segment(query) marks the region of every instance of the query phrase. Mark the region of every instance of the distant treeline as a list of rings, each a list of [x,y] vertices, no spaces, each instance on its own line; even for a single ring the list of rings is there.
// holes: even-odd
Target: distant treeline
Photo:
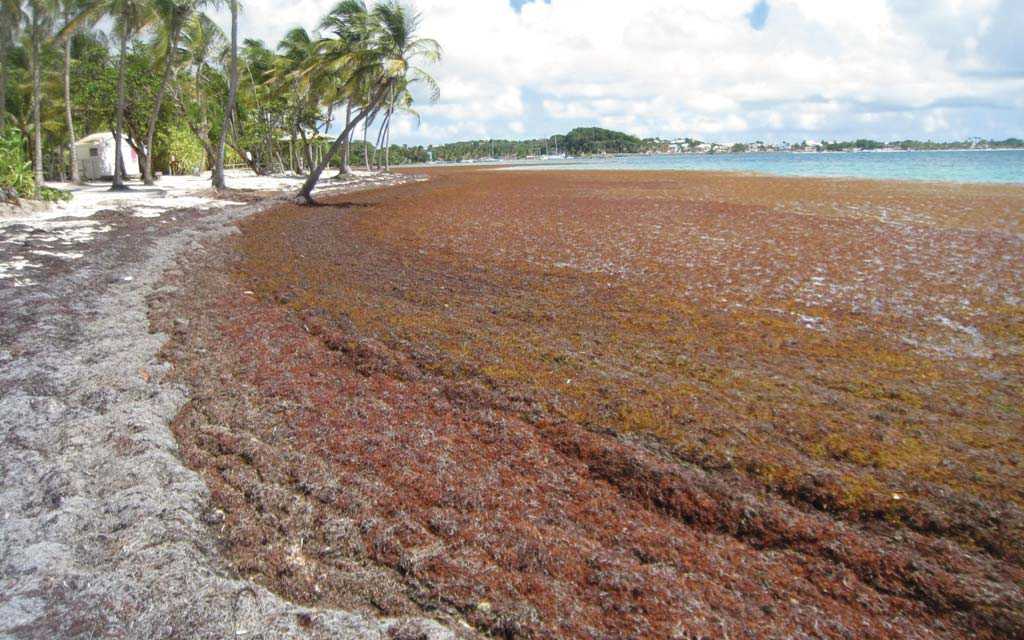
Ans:
[[[1008,138],[1001,141],[976,139],[964,141],[941,142],[910,140],[897,141],[888,143],[866,139],[859,139],[854,141],[832,142],[823,141],[815,145],[810,145],[805,142],[793,145],[789,148],[796,150],[800,149],[828,151],[879,150],[885,149],[894,150],[960,150],[976,148],[989,149],[1017,149],[1024,148],[1024,140],[1016,138]]]
[[[976,138],[963,141],[943,142],[908,140],[885,142],[863,138],[849,141],[783,143],[775,144],[760,141],[745,143],[718,144],[687,138],[671,141],[654,138],[642,139],[625,133],[594,127],[574,129],[567,133],[544,138],[521,140],[476,140],[424,146],[392,145],[389,152],[392,163],[423,163],[431,160],[452,162],[490,158],[499,160],[518,159],[544,155],[566,154],[570,156],[629,153],[738,153],[784,151],[860,151],[893,150],[917,151],[926,150],[1001,149],[1024,148],[1024,140],[1012,137],[1001,141]]]
[[[441,161],[457,161],[486,158],[505,159],[520,159],[533,156],[563,154],[576,155],[611,153],[640,153],[657,150],[657,142],[653,139],[644,140],[624,133],[595,127],[574,129],[566,134],[559,134],[546,138],[522,140],[476,140],[426,146],[392,146],[390,153],[392,162],[401,157],[400,162],[425,162],[431,159]]]

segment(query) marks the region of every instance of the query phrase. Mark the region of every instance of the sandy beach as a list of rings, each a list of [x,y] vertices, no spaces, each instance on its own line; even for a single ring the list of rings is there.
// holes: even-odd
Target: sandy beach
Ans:
[[[0,435],[3,447],[0,540],[0,636],[22,638],[87,637],[262,637],[301,638],[452,637],[435,621],[309,609],[292,603],[241,577],[224,557],[217,537],[223,521],[202,478],[186,466],[168,424],[191,397],[191,390],[166,380],[168,366],[156,355],[168,337],[150,329],[148,299],[172,291],[159,280],[187,268],[188,257],[209,242],[237,232],[235,222],[272,204],[265,180],[235,176],[234,184],[243,186],[222,203],[183,185],[188,194],[160,197],[161,211],[131,201],[152,198],[143,189],[111,199],[98,187],[91,203],[98,211],[63,209],[73,217],[34,213],[0,225],[0,299]],[[402,178],[367,176],[345,183],[324,185],[342,191],[391,184]]]
[[[164,278],[150,304],[153,329],[171,337],[160,354],[172,364],[168,378],[193,394],[172,425],[186,463],[202,475],[223,518],[215,535],[239,574],[306,607],[436,619],[465,637],[727,637],[1004,638],[1024,630],[1020,409],[1024,324],[1020,268],[1024,188],[1005,186],[791,178],[696,172],[499,172],[438,168],[427,182],[339,196],[316,208],[283,205],[253,217]]]

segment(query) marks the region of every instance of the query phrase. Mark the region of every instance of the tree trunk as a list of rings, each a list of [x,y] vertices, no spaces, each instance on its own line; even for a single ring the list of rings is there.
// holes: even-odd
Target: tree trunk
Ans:
[[[212,186],[219,191],[226,188],[224,173],[224,159],[227,131],[236,100],[238,83],[237,44],[238,18],[238,0],[231,0],[231,54],[229,88],[228,100],[225,109],[217,150],[217,156],[212,178]]]
[[[382,169],[384,157],[384,142],[385,130],[388,119],[388,115],[387,112],[381,122],[376,140],[376,147],[373,156],[373,164],[378,170]]]
[[[8,81],[7,47],[8,27],[6,23],[6,19],[0,19],[0,130],[6,126],[6,118],[7,114],[6,105],[6,97]]]
[[[307,167],[310,169],[315,166],[312,156],[311,147],[308,141],[305,131],[300,124],[299,131],[302,142],[303,156],[303,174]]]
[[[124,157],[122,153],[118,167],[118,171],[123,181],[128,181],[128,175],[126,171],[126,167],[124,161]]]
[[[390,94],[390,99],[385,121],[384,157],[385,172],[390,172],[390,161],[389,157],[390,151],[390,126],[395,107],[395,91],[392,87]]]
[[[390,172],[390,128],[393,112],[393,99],[392,101],[392,105],[386,116],[385,123],[384,154],[384,164],[385,172]]]
[[[209,134],[208,130],[194,124],[189,119],[188,125],[193,134],[200,143],[202,150],[202,155],[201,166],[197,168],[201,171],[205,171],[205,169],[208,158],[216,157],[215,150],[209,140]]]
[[[64,45],[64,86],[65,114],[69,137],[69,158],[71,182],[76,183],[80,182],[79,168],[77,162],[77,154],[75,146],[76,139],[72,114],[70,83],[71,53],[71,34],[68,33],[65,38]],[[65,23],[69,22],[69,16],[65,11]]]
[[[232,119],[232,123],[231,130],[232,134],[227,144],[256,175],[266,175],[267,173],[265,169],[261,167],[257,157],[253,154],[247,154],[247,152],[241,145],[234,124],[235,119]]]
[[[296,160],[295,143],[295,132],[293,128],[290,133],[289,150],[289,167],[290,171],[297,174],[301,174]]]
[[[41,98],[39,60],[40,56],[39,33],[39,7],[33,3],[32,10],[31,37],[31,58],[33,95],[32,99],[33,109],[34,141],[34,168],[35,198],[39,199],[43,184],[42,145],[40,114],[40,106]]]
[[[123,120],[125,105],[125,67],[128,37],[127,30],[127,25],[123,25],[126,32],[121,34],[118,80],[118,92],[115,131],[115,167],[111,191],[123,190],[127,189],[122,178],[123,156],[122,142]]]
[[[346,135],[343,145],[342,156],[342,163],[341,174],[351,174],[352,170],[350,166],[350,157],[351,135]],[[346,106],[346,117],[345,124],[347,129],[351,121],[351,117],[352,107],[350,102]]]
[[[153,157],[153,139],[162,101],[173,70],[173,62],[176,51],[180,28],[177,9],[172,9],[173,13],[166,63],[160,86],[156,95],[153,109],[148,121],[145,140],[146,156],[142,171],[144,184],[151,186],[154,182],[152,167]]]
[[[366,171],[369,172],[371,171],[371,167],[369,158],[367,133],[368,129],[368,124],[364,123],[363,132],[363,138],[364,160]]]
[[[353,120],[348,124],[342,134],[337,137],[330,147],[328,151],[313,170],[298,193],[296,197],[308,204],[313,204],[312,192],[318,181],[330,158],[336,154],[343,143],[345,137],[363,120],[372,112],[377,109],[387,90],[390,86],[390,81],[380,88],[365,109]]]

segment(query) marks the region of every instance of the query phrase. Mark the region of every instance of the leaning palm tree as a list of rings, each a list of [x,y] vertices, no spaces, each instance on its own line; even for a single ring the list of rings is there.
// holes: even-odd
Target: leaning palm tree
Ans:
[[[217,55],[226,45],[226,39],[222,30],[205,13],[193,13],[186,22],[181,33],[181,45],[177,57],[180,61],[181,76],[178,80],[179,65],[175,65],[175,81],[171,83],[171,94],[177,104],[180,113],[203,149],[203,156],[200,168],[205,168],[208,161],[216,156],[213,142],[211,141],[207,89],[212,79],[218,73],[213,63]]]
[[[313,203],[312,193],[323,171],[351,131],[370,114],[378,111],[394,90],[405,82],[423,82],[430,88],[433,101],[439,96],[438,86],[432,77],[415,64],[420,61],[437,62],[441,57],[441,47],[435,40],[417,37],[416,32],[420,23],[420,15],[412,11],[396,0],[388,0],[373,8],[371,21],[372,35],[363,45],[350,53],[347,60],[351,72],[346,83],[353,92],[364,86],[370,87],[368,100],[332,144],[328,152],[314,169],[296,196],[299,202]]]
[[[343,74],[350,53],[363,47],[372,35],[371,16],[363,0],[342,0],[321,20],[320,29],[334,34],[335,38],[324,38],[317,45],[317,54],[320,64],[329,77]],[[351,122],[354,105],[366,94],[365,88],[347,89],[343,84],[335,86],[336,100],[345,102],[346,112],[345,127]],[[342,156],[342,165],[339,175],[352,173],[349,162],[352,131],[343,139]],[[364,134],[366,122],[364,119]]]
[[[420,121],[419,114],[412,108],[413,97],[409,90],[407,81],[398,86],[393,88],[381,130],[381,138],[377,146],[383,149],[383,164],[385,172],[390,172],[390,135],[392,120],[396,111],[400,111],[414,119],[418,125]]]
[[[318,76],[324,75],[318,54],[319,41],[301,26],[288,31],[278,45],[277,49],[279,54],[274,63],[273,82],[285,92],[294,92],[294,106],[291,125],[293,138],[296,130],[302,139],[303,155],[306,167],[311,167],[313,163],[310,145],[306,135],[306,126],[320,109],[320,102],[313,97],[320,92],[314,90],[317,84]]]
[[[238,69],[238,43],[237,39],[238,15],[238,0],[229,0],[231,13],[231,31],[229,81],[229,88],[227,102],[224,109],[222,123],[211,180],[213,188],[219,191],[226,189],[224,173],[224,162],[226,138],[228,129],[235,106],[239,78]]]
[[[202,7],[221,4],[216,0],[154,0],[154,7],[157,17],[157,27],[153,45],[160,55],[164,66],[161,82],[154,100],[153,108],[147,123],[145,146],[146,152],[142,169],[144,183],[151,186],[154,182],[152,166],[153,158],[153,140],[162,103],[175,67],[175,62],[183,29],[192,15]]]

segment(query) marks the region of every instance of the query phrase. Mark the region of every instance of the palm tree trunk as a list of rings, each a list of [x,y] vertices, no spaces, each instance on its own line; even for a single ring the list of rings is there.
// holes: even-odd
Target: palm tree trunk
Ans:
[[[0,19],[0,130],[6,126],[6,118],[7,114],[6,105],[6,97],[8,81],[7,46],[8,30],[8,26],[5,19]]]
[[[390,150],[390,126],[395,107],[395,91],[392,87],[390,94],[390,100],[385,122],[384,158],[385,172],[390,172],[390,162],[389,158]]]
[[[123,120],[125,105],[125,68],[128,37],[126,25],[121,36],[118,81],[118,92],[115,129],[115,161],[112,190],[123,190],[127,188],[124,184],[122,177],[123,156],[122,143]]]
[[[71,52],[71,36],[70,33],[66,35],[64,45],[64,89],[65,111],[66,121],[68,129],[69,141],[69,158],[71,182],[76,183],[80,182],[79,168],[77,162],[77,154],[75,146],[76,140],[72,115],[70,84]],[[69,16],[65,10],[65,23],[69,21]]]
[[[385,121],[384,155],[384,162],[385,172],[390,172],[390,127],[394,110],[394,104],[392,99],[392,103],[387,113]]]
[[[228,100],[225,109],[217,150],[217,156],[212,179],[212,186],[218,190],[224,190],[226,187],[224,175],[224,161],[226,138],[231,116],[234,109],[238,84],[237,44],[238,18],[238,0],[231,0],[231,56]]]
[[[344,131],[335,140],[331,145],[328,151],[313,170],[298,193],[296,197],[308,204],[313,204],[312,192],[316,185],[330,158],[336,154],[343,143],[346,136],[362,121],[372,112],[378,108],[385,95],[391,83],[387,83],[379,89],[365,109],[347,125]]]
[[[289,152],[289,168],[293,173],[302,174],[299,170],[295,149],[294,149],[296,140],[294,128],[290,131]]]
[[[32,98],[33,108],[34,143],[34,166],[35,198],[38,199],[43,184],[42,147],[40,112],[40,106],[41,98],[39,65],[40,61],[39,8],[37,4],[33,4],[32,9],[31,40],[31,58],[33,94]]]
[[[386,113],[385,116],[382,120],[378,132],[376,140],[376,146],[373,155],[373,164],[378,170],[382,169],[384,156],[384,140],[385,128],[387,124],[388,115]]]
[[[302,142],[302,146],[304,165],[304,169],[308,167],[310,169],[315,166],[312,155],[311,146],[309,142],[304,129],[300,123],[299,132]]]
[[[369,172],[371,171],[371,167],[369,158],[367,133],[368,131],[368,123],[364,122],[363,131],[363,140],[364,160],[366,171]]]
[[[350,174],[352,171],[350,165],[350,158],[349,158],[351,142],[351,135],[346,135],[343,145],[342,156],[342,166],[341,173],[346,174]],[[347,129],[351,120],[352,105],[349,102],[346,107],[346,118],[345,123]]]
[[[164,72],[159,89],[155,97],[153,110],[148,119],[145,144],[146,156],[142,171],[144,184],[150,185],[154,183],[152,167],[153,157],[153,140],[161,106],[173,69],[174,56],[177,49],[177,43],[180,30],[179,19],[176,10],[174,10],[166,62]]]

